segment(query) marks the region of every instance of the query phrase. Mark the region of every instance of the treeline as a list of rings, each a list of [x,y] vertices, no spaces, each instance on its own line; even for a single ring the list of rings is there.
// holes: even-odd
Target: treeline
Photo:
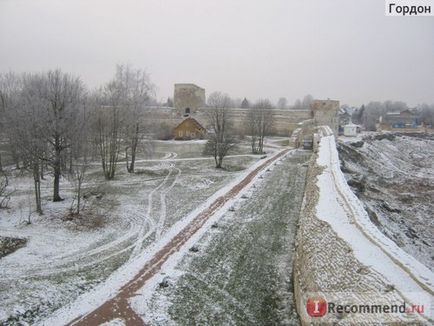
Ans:
[[[298,99],[292,104],[289,103],[286,97],[280,97],[275,104],[267,99],[267,100],[273,108],[278,109],[303,110],[309,110],[311,104],[314,99],[312,95],[308,94],[301,99]],[[233,98],[225,94],[225,96],[228,96],[228,107],[233,108],[250,108],[254,107],[255,103],[246,98],[243,99],[239,98]],[[170,96],[164,103],[155,103],[155,105],[160,106],[173,107],[174,103],[173,104],[173,100]]]
[[[308,94],[301,99],[297,99],[292,105],[288,103],[287,97],[280,97],[274,105],[270,100],[267,99],[269,105],[273,108],[277,109],[304,110],[309,110],[311,104],[314,99],[312,95]],[[230,98],[230,107],[235,108],[251,108],[255,106],[255,103],[251,103],[246,97],[242,100],[238,98]]]
[[[374,131],[376,130],[376,124],[380,117],[392,112],[401,112],[405,110],[410,110],[419,116],[419,121],[428,126],[434,126],[434,104],[421,104],[414,107],[409,107],[405,102],[399,101],[388,101],[383,101],[385,102],[372,101],[365,105],[363,105],[359,108],[354,108],[352,114],[352,122],[363,125],[367,130]],[[344,105],[343,108],[347,110],[349,107]]]
[[[99,159],[105,178],[109,180],[114,179],[121,151],[125,151],[122,156],[126,158],[126,169],[130,172],[134,172],[135,160],[139,142],[145,133],[145,122],[140,114],[141,110],[153,97],[154,87],[145,71],[140,69],[134,69],[128,66],[118,65],[114,77],[96,90],[88,90],[79,77],[57,70],[40,73],[28,73],[18,74],[12,72],[0,75],[0,146],[0,171],[3,170],[3,155],[8,155],[17,169],[26,169],[32,173],[35,193],[36,212],[42,214],[40,183],[47,171],[53,175],[53,201],[61,201],[60,180],[62,175],[67,175],[75,181],[77,194],[77,204],[73,210],[77,215],[80,211],[80,191],[89,161]]]

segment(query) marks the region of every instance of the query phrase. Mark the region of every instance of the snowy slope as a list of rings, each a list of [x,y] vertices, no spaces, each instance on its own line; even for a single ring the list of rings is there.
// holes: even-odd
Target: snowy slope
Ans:
[[[409,254],[434,271],[434,258],[433,254],[434,240],[434,221],[433,217],[434,205],[434,135],[419,135],[381,134],[368,136],[358,142],[342,143],[341,139],[338,147],[342,168],[346,178],[358,197],[363,203],[371,220],[379,229],[383,233]]]
[[[362,204],[349,187],[339,166],[339,159],[334,137],[329,132],[325,131],[320,143],[317,164],[326,167],[318,178],[318,185],[320,192],[320,197],[316,208],[318,217],[330,224],[340,237],[350,244],[357,259],[364,264],[382,274],[409,303],[418,304],[423,304],[427,307],[433,301],[434,285],[434,274],[425,266],[405,252],[376,228],[372,223]],[[427,315],[433,318],[432,310],[427,309]]]

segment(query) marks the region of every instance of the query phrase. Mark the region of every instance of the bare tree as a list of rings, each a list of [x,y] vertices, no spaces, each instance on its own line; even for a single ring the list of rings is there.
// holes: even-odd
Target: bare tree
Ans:
[[[15,124],[14,115],[17,108],[17,102],[19,99],[19,94],[21,91],[22,85],[20,76],[12,72],[4,74],[0,74],[0,140],[3,144],[7,145],[12,159],[17,169],[19,169],[19,158],[18,149],[16,141],[16,138],[13,133]],[[3,168],[1,153],[0,152],[0,172]]]
[[[204,152],[207,155],[212,155],[215,160],[216,168],[221,168],[224,158],[228,153],[236,144],[236,139],[233,134],[233,130],[229,121],[228,110],[231,104],[231,100],[228,95],[217,92],[213,92],[208,99],[208,118],[211,131],[208,135],[208,140]]]
[[[262,99],[257,101],[253,107],[249,112],[247,116],[247,123],[251,137],[251,143],[252,153],[257,154],[263,154],[264,141],[266,136],[270,135],[273,126],[272,103],[267,99]]]
[[[379,118],[379,117],[383,115],[387,112],[384,103],[375,101],[371,102],[369,102],[364,108],[363,113],[362,111],[361,121],[365,128],[370,131],[375,131],[376,129],[376,122]]]
[[[144,134],[144,119],[143,110],[144,106],[150,99],[154,88],[147,74],[144,70],[134,69],[128,66],[118,65],[116,73],[115,82],[121,93],[120,103],[119,104],[125,111],[125,123],[126,159],[127,171],[134,174],[136,156],[138,145]]]
[[[103,105],[99,99],[95,106],[93,109],[92,128],[94,139],[101,161],[104,177],[108,180],[112,180],[115,175],[121,144],[121,129],[122,121],[118,107]]]
[[[284,97],[282,97],[278,99],[277,106],[278,109],[287,109],[288,105],[288,102],[286,98]]]
[[[36,206],[36,211],[42,215],[41,195],[40,188],[40,170],[41,160],[46,158],[45,141],[42,136],[45,125],[42,124],[43,110],[44,106],[32,82],[33,80],[31,75],[20,76],[10,73],[1,77],[1,99],[2,121],[5,127],[12,155],[19,152],[20,157],[23,161],[23,166],[31,171],[33,175]],[[16,164],[18,167],[18,160]]]
[[[104,173],[106,179],[110,180],[114,178],[122,144],[125,143],[125,149],[126,163],[128,172],[134,172],[136,156],[139,143],[144,132],[144,123],[143,110],[144,106],[150,99],[154,87],[151,83],[148,76],[144,70],[135,70],[127,66],[117,65],[116,70],[115,77],[100,90],[95,97],[94,106],[93,127],[95,143],[99,152]]]
[[[297,99],[294,104],[292,108],[292,109],[297,110],[309,110],[310,108],[311,103],[313,102],[314,98],[312,95],[309,94],[304,96],[303,100]]]
[[[258,121],[257,123],[258,115],[255,106],[248,111],[246,125],[251,138],[251,149],[253,154],[256,154],[257,152],[258,130]]]
[[[94,113],[92,126],[94,134],[95,143],[98,149],[105,178],[108,180],[114,179],[122,143],[122,129],[124,125],[124,117],[121,111],[120,102],[121,95],[115,83],[111,82],[106,85],[97,98],[93,112]]]
[[[8,189],[9,184],[9,180],[5,172],[0,172],[0,209],[2,209],[7,208],[13,191]]]
[[[309,110],[312,102],[313,102],[314,99],[312,95],[308,94],[306,95],[305,95],[302,101],[302,109],[307,110]]]
[[[432,126],[434,123],[434,104],[431,105],[423,104],[419,106],[420,116],[421,122],[426,126]]]
[[[292,109],[297,110],[302,110],[303,108],[302,103],[300,99],[297,99],[294,103],[293,107],[292,108]]]
[[[37,95],[34,88],[32,76],[28,75],[23,77],[23,87],[20,96],[20,109],[15,110],[14,119],[15,117],[14,129],[14,133],[23,161],[24,167],[32,172],[36,207],[36,212],[42,215],[41,188],[41,171],[40,167],[42,162],[46,160],[48,154],[46,151],[46,140],[43,136],[45,125],[41,123],[41,117],[43,117],[45,111],[45,107],[43,102]]]
[[[70,127],[74,122],[76,118],[77,109],[82,103],[82,97],[84,93],[84,88],[82,83],[79,78],[74,77],[59,70],[41,74],[28,75],[26,79],[25,87],[29,89],[28,93],[43,107],[38,118],[40,132],[41,136],[48,147],[47,155],[40,158],[52,167],[54,179],[53,182],[53,202],[63,200],[60,195],[60,180],[62,172],[62,165],[65,160],[64,156],[65,150],[69,148],[70,144],[68,140],[71,139],[70,131]]]
[[[70,170],[70,176],[74,185],[75,191],[75,197],[71,205],[70,211],[72,215],[80,215],[82,207],[82,187],[86,177],[89,164],[91,146],[91,142],[89,138],[89,127],[90,127],[86,105],[80,109],[78,118],[76,122],[74,135],[76,135],[71,142],[71,155],[73,158],[73,163]]]

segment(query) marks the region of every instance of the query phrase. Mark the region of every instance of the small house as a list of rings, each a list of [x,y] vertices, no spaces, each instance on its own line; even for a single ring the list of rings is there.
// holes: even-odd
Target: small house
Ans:
[[[350,123],[344,126],[344,133],[343,131],[344,136],[357,136],[358,130],[359,127],[357,125]]]
[[[179,140],[204,139],[203,138],[205,137],[206,133],[206,129],[196,120],[193,118],[189,117],[185,119],[179,124],[179,125],[175,127],[173,132],[174,136],[174,139]]]
[[[382,129],[386,130],[403,129],[414,129],[419,128],[421,124],[419,116],[416,112],[408,109],[400,112],[389,112],[379,118],[379,122]]]

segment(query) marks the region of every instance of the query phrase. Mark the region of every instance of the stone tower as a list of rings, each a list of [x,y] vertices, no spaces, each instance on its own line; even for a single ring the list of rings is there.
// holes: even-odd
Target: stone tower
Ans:
[[[328,100],[314,100],[311,104],[311,108],[313,116],[314,122],[316,126],[327,125],[331,128],[337,138],[338,132],[338,119],[339,101],[327,99]]]
[[[175,84],[174,91],[174,106],[177,111],[178,115],[186,117],[197,112],[198,108],[205,106],[205,89],[202,88],[194,84],[188,83],[179,83]]]

